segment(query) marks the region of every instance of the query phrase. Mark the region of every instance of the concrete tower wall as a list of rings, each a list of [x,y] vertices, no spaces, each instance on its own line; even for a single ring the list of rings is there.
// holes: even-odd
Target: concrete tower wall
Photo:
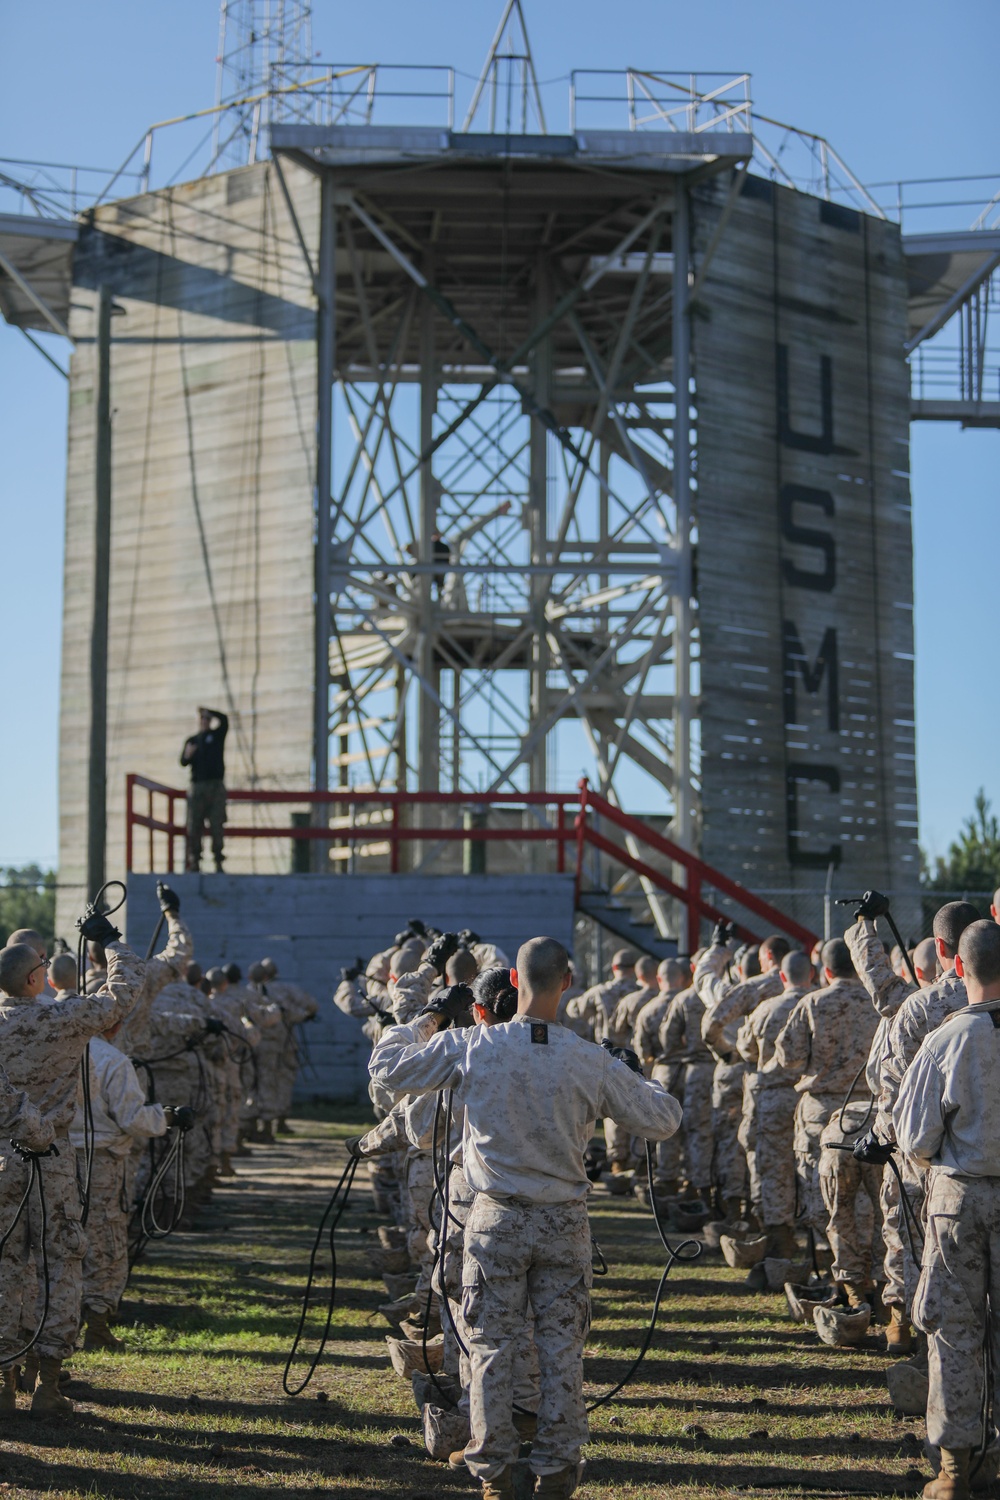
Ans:
[[[124,783],[129,770],[179,786],[178,754],[201,702],[230,713],[227,771],[233,784],[308,787],[311,770],[313,563],[316,395],[316,319],[313,286],[272,164],[260,164],[99,208],[82,237],[75,259],[72,328],[77,344],[71,368],[60,772],[60,931],[68,934],[81,905],[86,866],[90,631],[93,612],[96,300],[103,283],[125,313],[111,322],[112,520],[109,641],[107,873],[124,874]],[[288,841],[231,843],[227,863],[232,871],[287,869]],[[318,189],[312,176],[288,166],[286,176],[314,262],[318,230]]]
[[[822,931],[821,891],[832,861],[837,890],[877,887],[914,895],[918,877],[914,742],[911,533],[908,470],[909,388],[902,346],[906,333],[906,280],[898,227],[749,177],[719,244],[693,313],[698,420],[698,591],[701,632],[703,856],[758,891],[774,890],[776,904]],[[723,208],[725,185],[707,184],[695,206],[696,246],[704,254]],[[907,924],[917,915],[904,900],[896,910]]]

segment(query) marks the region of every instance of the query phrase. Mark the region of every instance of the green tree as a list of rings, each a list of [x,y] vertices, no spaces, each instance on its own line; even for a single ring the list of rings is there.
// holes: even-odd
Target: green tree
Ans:
[[[938,890],[952,892],[993,892],[1000,884],[1000,820],[991,811],[991,804],[981,787],[975,797],[974,812],[965,822],[958,837],[950,846],[947,860],[938,857],[929,882]]]
[[[10,933],[20,928],[33,928],[43,936],[51,949],[55,933],[55,913],[56,875],[54,871],[43,871],[38,865],[30,864],[20,867],[0,867],[0,943],[5,942]]]

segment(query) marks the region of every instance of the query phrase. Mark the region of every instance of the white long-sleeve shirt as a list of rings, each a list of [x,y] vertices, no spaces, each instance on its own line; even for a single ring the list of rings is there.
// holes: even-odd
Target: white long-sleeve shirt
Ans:
[[[100,1036],[90,1041],[90,1087],[94,1132],[94,1148],[108,1151],[122,1159],[131,1153],[134,1142],[165,1134],[167,1127],[163,1106],[156,1104],[149,1105],[130,1059]],[[70,1131],[70,1142],[77,1150],[85,1147],[83,1098],[79,1098]]]
[[[583,1166],[594,1120],[610,1117],[635,1135],[657,1140],[673,1135],[681,1123],[681,1105],[657,1083],[649,1083],[603,1049],[583,1040],[565,1027],[520,1016],[507,1023],[438,1032],[433,1016],[420,1016],[414,1022],[389,1029],[375,1047],[369,1065],[373,1079],[396,1092],[423,1093],[450,1088],[465,1111],[465,1175],[471,1189],[498,1198],[520,1197],[531,1202],[554,1203],[584,1199],[591,1186]]]

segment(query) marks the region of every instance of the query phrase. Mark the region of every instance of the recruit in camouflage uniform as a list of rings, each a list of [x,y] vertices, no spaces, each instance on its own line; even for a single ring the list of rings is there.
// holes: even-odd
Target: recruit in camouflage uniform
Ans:
[[[652,1069],[652,1077],[675,1095],[682,1107],[682,1124],[676,1135],[658,1143],[656,1150],[656,1178],[672,1192],[677,1189],[682,1163],[690,1185],[708,1204],[711,1198],[712,1162],[714,1149],[712,1099],[715,1059],[702,1039],[701,1029],[704,1007],[694,987],[673,992],[659,1031],[657,1045],[659,1060]]]
[[[96,1037],[89,1043],[88,1054],[93,1127],[87,1246],[83,1264],[82,1317],[87,1326],[86,1347],[115,1347],[119,1342],[109,1333],[108,1320],[117,1310],[128,1279],[128,1218],[131,1205],[127,1195],[126,1165],[135,1145],[166,1133],[167,1121],[162,1104],[147,1104],[145,1092],[129,1059],[104,1037]],[[75,1150],[81,1196],[88,1182],[84,1109],[80,1100],[70,1130],[70,1140]]]
[[[629,1133],[655,1139],[675,1132],[681,1117],[677,1102],[602,1049],[592,1047],[563,1026],[538,1020],[537,1012],[494,1026],[436,1033],[442,1017],[429,1014],[385,1034],[371,1057],[371,1075],[389,1088],[428,1091],[451,1088],[466,1111],[465,1176],[477,1196],[466,1225],[463,1312],[470,1336],[472,1441],[464,1458],[488,1497],[509,1497],[520,1441],[512,1420],[513,1355],[531,1302],[542,1394],[529,1466],[541,1478],[538,1495],[568,1497],[576,1488],[580,1453],[587,1436],[581,1357],[590,1316],[591,1246],[585,1199],[590,1187],[583,1165],[592,1120],[598,1117],[617,1119]],[[528,987],[529,957],[518,965],[523,1005],[537,1005]],[[558,990],[544,992],[545,1014],[556,1015]],[[557,970],[559,961],[546,957],[546,973]]]
[[[985,1003],[973,1004],[946,1019],[924,1042],[900,1086],[895,1116],[896,1135],[902,1150],[929,1171],[923,1266],[913,1306],[913,1322],[927,1334],[929,1363],[928,1441],[941,1450],[942,1478],[924,1490],[925,1496],[956,1500],[968,1495],[970,1457],[980,1442],[983,1418],[983,1342],[986,1329],[996,1370],[1000,1339],[1000,1067],[998,978],[992,978]],[[985,933],[993,974],[1000,972],[1000,934]],[[969,952],[963,935],[962,955]],[[994,924],[976,923],[983,930]]]
[[[621,949],[612,957],[612,979],[594,985],[575,1000],[568,1003],[562,1013],[562,1024],[582,1038],[598,1043],[608,1037],[612,1019],[620,1002],[636,991],[634,968],[637,956],[631,949]],[[623,1133],[615,1121],[609,1119],[604,1125],[607,1159],[613,1174],[621,1174],[629,1168],[632,1146],[631,1139]]]
[[[42,1383],[35,1395],[39,1408],[72,1409],[58,1393],[58,1364],[72,1352],[80,1324],[83,1261],[88,1240],[82,1224],[75,1155],[67,1135],[75,1111],[80,1064],[90,1039],[117,1024],[128,1012],[141,990],[145,966],[125,944],[113,939],[105,945],[109,973],[104,988],[95,994],[70,997],[58,1004],[29,997],[4,996],[0,1005],[0,1047],[12,1085],[25,1091],[54,1130],[54,1144],[59,1154],[41,1162],[47,1211],[48,1315],[35,1348],[42,1366]],[[9,1368],[9,1356],[17,1350],[19,1331],[30,1321],[35,1281],[26,1271],[43,1232],[35,1197],[6,1246],[0,1266],[0,1363]],[[4,1139],[0,1139],[0,1222],[10,1225],[28,1183],[27,1165]]]
[[[759,1004],[744,1020],[736,1039],[736,1048],[748,1066],[744,1086],[744,1104],[739,1139],[746,1152],[750,1178],[751,1201],[762,1227],[771,1236],[770,1253],[795,1258],[794,1232],[796,1195],[795,1160],[793,1150],[794,1120],[797,1098],[793,1085],[775,1060],[775,1042],[796,1004],[808,991],[808,986],[791,983],[786,979],[781,993]]]
[[[186,1196],[192,1202],[202,1187],[209,1184],[213,1162],[218,1165],[220,1120],[212,1078],[222,1063],[223,1043],[219,1037],[206,1034],[207,1000],[200,988],[185,979],[164,987],[155,1000],[150,1016],[152,1062],[150,1072],[155,1099],[193,1108],[196,1117],[194,1126],[186,1133],[184,1157],[184,1183]]]
[[[803,1220],[816,1235],[826,1237],[828,1215],[819,1183],[820,1138],[834,1111],[842,1106],[864,1069],[879,1021],[869,995],[851,968],[849,951],[841,939],[823,945],[823,964],[830,983],[798,1000],[774,1043],[776,1064],[795,1080],[794,1087],[799,1096],[795,1114],[794,1145]]]
[[[727,947],[714,942],[696,966],[693,984],[706,1010],[702,1019],[702,1036],[717,1060],[712,1085],[713,1132],[715,1140],[715,1175],[726,1216],[738,1220],[749,1183],[746,1154],[738,1139],[743,1111],[745,1064],[735,1048],[740,1021],[763,1001],[779,994],[783,986],[778,966],[742,981],[733,981],[727,976],[731,956]]]

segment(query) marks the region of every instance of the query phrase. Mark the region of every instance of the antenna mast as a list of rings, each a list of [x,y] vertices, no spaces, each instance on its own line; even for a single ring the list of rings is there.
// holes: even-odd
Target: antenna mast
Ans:
[[[312,55],[312,7],[308,0],[220,0],[220,27],[217,66],[216,105],[232,104],[232,108],[217,114],[213,140],[213,165],[241,165],[256,159],[261,128],[277,121],[308,120],[312,103],[306,90],[300,96],[287,90],[308,80]],[[268,96],[257,103],[240,103],[263,94]]]

